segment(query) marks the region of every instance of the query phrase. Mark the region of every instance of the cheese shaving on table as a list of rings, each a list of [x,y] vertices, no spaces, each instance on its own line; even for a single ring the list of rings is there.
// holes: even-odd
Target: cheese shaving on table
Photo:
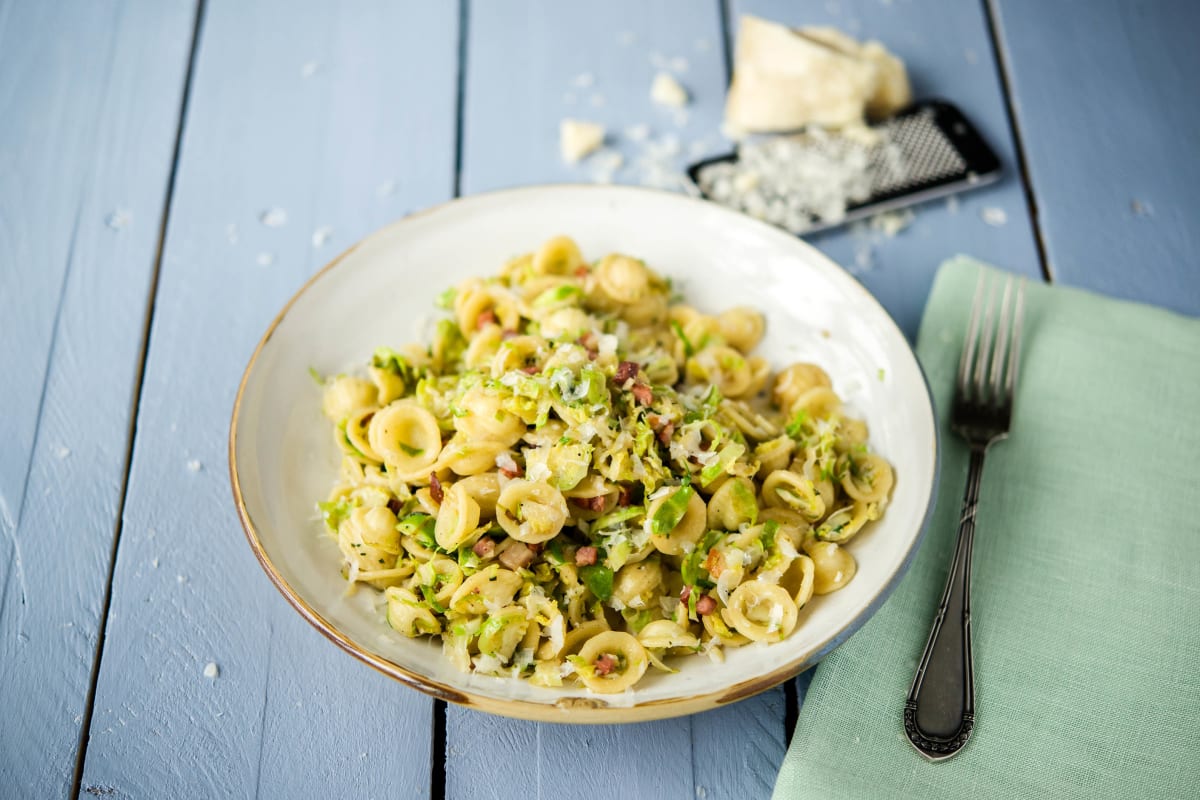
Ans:
[[[560,146],[562,158],[569,163],[576,163],[601,147],[605,137],[605,128],[601,124],[571,119],[563,119],[560,123]]]
[[[651,89],[651,100],[660,105],[677,108],[682,108],[689,103],[689,95],[687,91],[669,72],[659,72],[654,79]]]

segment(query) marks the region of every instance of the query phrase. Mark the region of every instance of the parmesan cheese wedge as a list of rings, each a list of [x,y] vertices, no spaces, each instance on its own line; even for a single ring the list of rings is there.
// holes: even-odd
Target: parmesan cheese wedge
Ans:
[[[567,163],[576,163],[602,146],[605,136],[605,129],[601,124],[570,119],[563,119],[560,123],[560,146],[562,157]]]
[[[776,132],[794,130],[812,124],[834,129],[863,124],[864,115],[887,116],[910,101],[911,92],[903,63],[877,42],[861,43],[833,28],[807,28],[796,30],[752,16],[743,16],[738,34],[734,74],[726,103],[726,124],[733,128],[754,132]]]

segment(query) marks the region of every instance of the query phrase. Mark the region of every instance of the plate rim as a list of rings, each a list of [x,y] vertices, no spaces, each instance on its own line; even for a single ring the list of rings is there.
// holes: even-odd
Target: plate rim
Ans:
[[[856,633],[879,609],[908,572],[930,526],[939,491],[941,467],[941,433],[928,377],[913,347],[889,313],[854,275],[802,238],[708,200],[649,187],[571,183],[555,183],[503,188],[460,196],[405,215],[366,234],[330,260],[303,283],[276,314],[257,343],[239,381],[230,419],[228,442],[228,467],[233,498],[242,530],[259,565],[293,609],[332,643],[383,675],[434,698],[506,717],[553,723],[610,724],[645,721],[681,716],[717,708],[771,689],[813,665]],[[801,654],[769,672],[711,692],[648,701],[626,705],[610,705],[603,695],[564,697],[552,704],[519,699],[501,699],[454,687],[404,667],[355,643],[308,603],[281,574],[265,550],[245,502],[237,461],[238,428],[244,394],[260,355],[292,308],[312,286],[362,246],[399,226],[478,199],[564,190],[645,195],[699,206],[762,228],[773,236],[782,236],[847,278],[862,293],[862,299],[877,309],[903,345],[922,379],[933,430],[933,454],[931,488],[917,533],[903,560],[857,616],[824,644]]]

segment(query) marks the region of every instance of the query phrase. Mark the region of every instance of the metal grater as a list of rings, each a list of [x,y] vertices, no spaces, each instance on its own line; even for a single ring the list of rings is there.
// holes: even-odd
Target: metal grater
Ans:
[[[785,199],[802,209],[807,221],[803,226],[786,225],[768,216],[756,215],[799,233],[806,234],[839,226],[883,212],[908,206],[993,182],[1000,176],[999,160],[961,113],[947,102],[928,101],[910,107],[872,129],[883,134],[882,144],[867,148],[865,171],[857,193],[844,204],[844,214],[831,219],[822,217],[818,210],[806,206],[794,195]],[[843,137],[801,135],[790,139],[804,148],[830,159],[839,159],[848,149]],[[705,169],[715,164],[737,164],[737,153],[701,161],[689,168],[688,173],[700,194],[713,200],[705,190]]]

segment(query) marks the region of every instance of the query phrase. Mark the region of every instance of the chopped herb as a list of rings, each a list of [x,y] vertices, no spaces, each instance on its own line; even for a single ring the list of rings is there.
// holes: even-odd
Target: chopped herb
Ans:
[[[436,303],[437,307],[448,310],[453,308],[457,293],[457,289],[452,287],[439,294]]]
[[[314,367],[310,366],[308,368],[308,373],[319,386],[324,386],[325,380],[320,374]]]
[[[414,457],[423,454],[424,450],[421,448],[417,448],[410,446],[404,442],[400,442],[399,445],[402,451],[410,457]]]
[[[878,380],[882,382],[885,378],[885,371],[883,368],[879,368],[877,374]]]
[[[802,435],[802,430],[807,418],[807,411],[802,409],[795,414],[795,415],[785,428],[787,435],[793,439],[799,439]]]

